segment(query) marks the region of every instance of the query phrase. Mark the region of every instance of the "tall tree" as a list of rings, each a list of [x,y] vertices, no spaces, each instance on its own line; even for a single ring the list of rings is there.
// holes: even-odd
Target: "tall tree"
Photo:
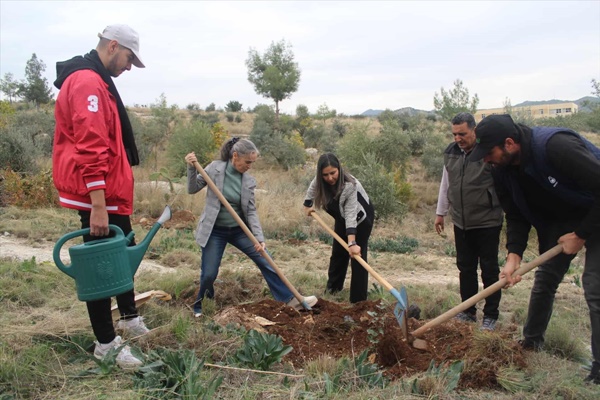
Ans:
[[[19,82],[14,79],[14,75],[11,72],[5,73],[4,78],[0,80],[0,91],[4,93],[9,99],[9,102],[12,103],[13,99],[17,98],[19,86]]]
[[[275,103],[275,120],[276,126],[278,129],[279,113],[279,102],[289,97],[298,90],[299,83],[301,74],[298,65],[294,60],[294,55],[291,49],[291,45],[282,40],[276,43],[272,42],[270,46],[263,55],[259,54],[255,49],[250,49],[248,59],[245,61],[248,69],[248,81],[253,84],[256,92],[264,97],[273,99]]]
[[[145,132],[141,133],[143,140],[151,149],[150,153],[154,155],[153,162],[153,167],[157,169],[158,163],[158,159],[159,147],[165,138],[170,138],[179,120],[178,108],[177,104],[168,105],[167,99],[165,93],[161,93],[156,102],[150,105],[151,113],[153,117],[152,123],[145,127]]]
[[[34,52],[31,59],[27,61],[25,72],[25,80],[19,86],[19,93],[25,100],[36,103],[36,105],[49,103],[52,98],[52,90],[46,78],[42,77],[42,73],[46,70],[46,66],[42,60],[37,58],[36,54]]]
[[[478,96],[476,93],[471,100],[469,94],[469,90],[463,86],[462,80],[458,79],[454,82],[454,88],[448,91],[441,87],[440,94],[436,92],[434,96],[434,106],[437,113],[447,121],[449,121],[457,114],[461,112],[468,112],[472,114],[476,113],[479,100]]]
[[[595,80],[597,79],[593,79],[591,80],[593,91],[592,89],[592,94],[598,97],[600,97],[600,81]]]

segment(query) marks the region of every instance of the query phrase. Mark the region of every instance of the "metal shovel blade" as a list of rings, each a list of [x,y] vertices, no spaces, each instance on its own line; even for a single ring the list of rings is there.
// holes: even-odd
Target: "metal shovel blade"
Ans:
[[[394,309],[394,314],[403,332],[405,339],[408,339],[407,313],[408,307],[408,302],[407,293],[405,287],[402,287],[399,291],[394,288],[389,291],[398,301]]]

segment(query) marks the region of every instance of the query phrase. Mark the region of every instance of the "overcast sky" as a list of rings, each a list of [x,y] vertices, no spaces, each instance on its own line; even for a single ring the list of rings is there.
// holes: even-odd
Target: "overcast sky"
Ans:
[[[231,100],[240,101],[245,108],[272,101],[256,94],[247,79],[246,58],[251,47],[263,53],[273,41],[287,40],[302,71],[299,90],[281,103],[282,112],[293,114],[297,105],[304,103],[312,113],[322,104],[345,114],[358,114],[368,109],[396,109],[409,106],[426,110],[433,110],[433,96],[440,88],[451,89],[456,79],[461,79],[472,95],[478,93],[481,108],[501,107],[507,97],[513,105],[526,100],[574,100],[591,94],[591,78],[600,79],[600,1],[495,1],[491,2],[421,1],[324,1],[316,2],[268,1],[168,1],[0,1],[0,75],[10,72],[22,80],[27,60],[35,53],[47,66],[45,76],[51,84],[55,78],[55,63],[89,51],[97,45],[97,33],[112,23],[126,23],[139,32],[141,55],[147,68],[124,73],[115,82],[126,105],[155,103],[161,93],[165,93],[168,103],[183,106],[198,102],[202,108],[213,102],[220,108]]]

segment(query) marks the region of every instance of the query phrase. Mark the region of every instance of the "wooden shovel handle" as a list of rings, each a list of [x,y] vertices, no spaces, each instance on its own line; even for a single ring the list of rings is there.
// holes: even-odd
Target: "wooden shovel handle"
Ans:
[[[452,318],[462,311],[463,311],[473,306],[481,300],[486,298],[497,291],[503,288],[507,282],[506,278],[503,278],[460,304],[451,309],[425,324],[411,333],[415,337],[420,336],[433,327],[438,325]],[[518,270],[513,273],[513,276],[523,275],[552,258],[561,253],[563,249],[561,243],[552,248],[528,263],[522,264]]]
[[[251,241],[255,244],[260,244],[260,243],[229,203],[212,180],[197,161],[193,163],[195,168],[202,176],[210,188],[217,196],[220,201],[242,229]],[[303,297],[287,279],[267,252],[261,247],[261,254],[268,262],[282,281],[288,288],[294,296],[305,308],[310,309],[307,305]]]
[[[352,255],[352,257],[358,261],[375,279],[389,291],[393,290],[395,288],[382,277],[363,259],[358,255]],[[346,242],[320,218],[318,214],[313,210],[310,215],[330,234],[347,250],[349,248]]]

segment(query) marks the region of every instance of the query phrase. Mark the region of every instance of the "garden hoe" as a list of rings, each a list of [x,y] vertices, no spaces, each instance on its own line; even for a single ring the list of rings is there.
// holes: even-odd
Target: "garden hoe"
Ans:
[[[424,349],[421,347],[427,344],[422,339],[415,339],[409,336],[408,331],[407,319],[408,301],[407,295],[405,287],[402,287],[399,292],[388,282],[375,271],[373,269],[367,262],[358,255],[354,255],[353,257],[383,286],[398,300],[394,310],[394,314],[403,332],[405,340],[412,344],[414,347]],[[346,242],[319,217],[317,213],[313,209],[311,216],[348,251],[348,246]]]
[[[202,176],[212,191],[216,194],[220,201],[254,244],[259,244],[259,242],[229,203],[212,180],[198,162],[193,162],[196,169]],[[287,279],[267,252],[261,248],[261,254],[267,261],[282,281],[290,290],[294,296],[306,310],[310,311],[311,308],[303,297]]]
[[[452,318],[462,311],[468,309],[497,291],[503,288],[507,282],[506,278],[502,278],[497,282],[451,309],[425,324],[416,330],[412,332],[412,336],[417,337],[421,336],[427,332],[430,329]],[[522,264],[518,270],[513,273],[514,276],[523,275],[552,258],[561,253],[563,249],[561,243],[552,248],[528,263]]]

